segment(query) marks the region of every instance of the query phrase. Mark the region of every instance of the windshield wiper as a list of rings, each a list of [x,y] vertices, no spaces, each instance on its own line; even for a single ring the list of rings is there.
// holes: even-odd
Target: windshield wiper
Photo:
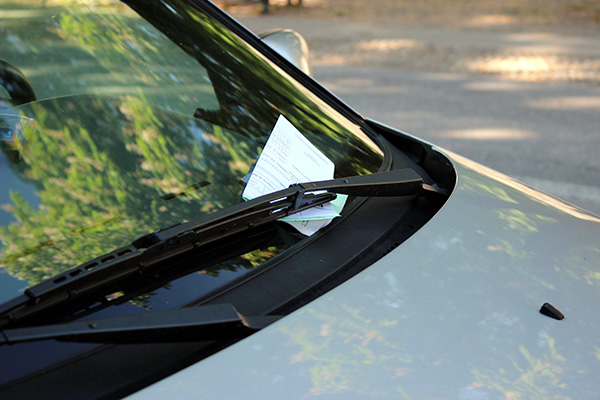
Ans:
[[[199,251],[214,243],[251,229],[267,228],[276,220],[289,215],[334,200],[336,193],[358,196],[395,196],[416,195],[423,191],[444,194],[442,190],[424,184],[422,178],[411,168],[367,175],[293,185],[286,189],[244,202],[201,218],[140,237],[127,246],[101,256],[25,290],[24,294],[0,305],[0,329],[10,326],[19,326],[35,323],[32,317],[41,315],[45,318],[52,313],[64,313],[63,307],[69,306],[71,311],[74,305],[85,308],[120,290],[128,282],[160,272],[165,273],[169,266],[165,261],[184,256],[193,251]]]
[[[198,341],[223,340],[245,337],[263,328],[281,318],[281,316],[245,316],[241,314],[230,304],[218,304],[131,315],[69,323],[0,330],[0,345],[52,339],[63,341],[104,343],[137,343],[191,342]]]

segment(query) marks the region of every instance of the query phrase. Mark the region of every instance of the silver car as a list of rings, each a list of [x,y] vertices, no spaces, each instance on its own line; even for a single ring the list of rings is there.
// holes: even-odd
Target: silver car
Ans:
[[[600,302],[600,218],[469,160],[359,115],[309,77],[302,38],[291,32],[268,32],[261,40],[212,4],[204,0],[46,1],[0,2],[0,147],[0,398],[204,398],[227,399],[335,398],[582,399],[598,397],[600,365],[599,316],[594,307]]]

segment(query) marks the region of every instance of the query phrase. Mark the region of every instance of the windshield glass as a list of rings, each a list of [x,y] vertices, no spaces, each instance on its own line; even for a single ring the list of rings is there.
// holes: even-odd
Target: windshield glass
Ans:
[[[244,179],[251,169],[280,115],[288,120],[335,165],[335,177],[374,173],[381,167],[383,154],[358,125],[353,124],[212,18],[182,1],[145,2],[89,1],[60,0],[52,1],[27,0],[19,2],[1,1],[0,23],[0,145],[0,303],[16,296],[20,291],[88,260],[125,245],[141,235],[221,210],[241,201]],[[255,268],[296,242],[281,231],[244,250],[241,254],[201,268],[200,272],[160,290],[160,301],[152,301],[149,295],[140,296],[131,304],[138,309],[161,309],[184,303],[181,293],[196,297],[194,280],[203,280],[203,288],[211,288],[234,278],[237,272]]]

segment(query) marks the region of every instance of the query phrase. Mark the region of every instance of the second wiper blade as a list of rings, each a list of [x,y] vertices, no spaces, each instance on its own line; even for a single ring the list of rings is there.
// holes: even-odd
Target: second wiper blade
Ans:
[[[205,247],[218,240],[222,240],[246,230],[266,226],[276,220],[297,212],[331,201],[340,193],[358,196],[396,196],[415,195],[424,190],[431,191],[435,189],[423,184],[421,177],[412,168],[381,173],[323,181],[303,183],[236,205],[201,218],[140,237],[129,245],[89,261],[39,284],[26,289],[24,294],[0,306],[0,329],[10,326],[31,323],[33,316],[43,312],[63,312],[61,307],[90,298],[90,304],[102,297],[118,291],[125,282],[152,274],[165,261]]]
[[[259,330],[281,318],[281,316],[245,316],[241,314],[230,304],[219,304],[154,312],[62,324],[48,325],[4,330],[0,330],[0,345],[52,339],[64,341],[107,343],[149,343],[221,340],[231,338],[244,337]]]

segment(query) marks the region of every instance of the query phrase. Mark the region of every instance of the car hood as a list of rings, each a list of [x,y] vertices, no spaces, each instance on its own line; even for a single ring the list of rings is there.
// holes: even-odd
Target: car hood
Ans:
[[[600,388],[597,379],[600,368],[600,315],[595,308],[599,304],[600,270],[600,219],[459,156],[447,154],[456,166],[458,180],[456,189],[443,209],[426,225],[400,246],[354,278],[258,333],[136,394],[132,398],[152,398],[161,393],[174,397],[232,398],[455,398],[476,399],[499,398],[593,398]],[[540,307],[548,301],[566,315],[562,321],[539,314]]]

